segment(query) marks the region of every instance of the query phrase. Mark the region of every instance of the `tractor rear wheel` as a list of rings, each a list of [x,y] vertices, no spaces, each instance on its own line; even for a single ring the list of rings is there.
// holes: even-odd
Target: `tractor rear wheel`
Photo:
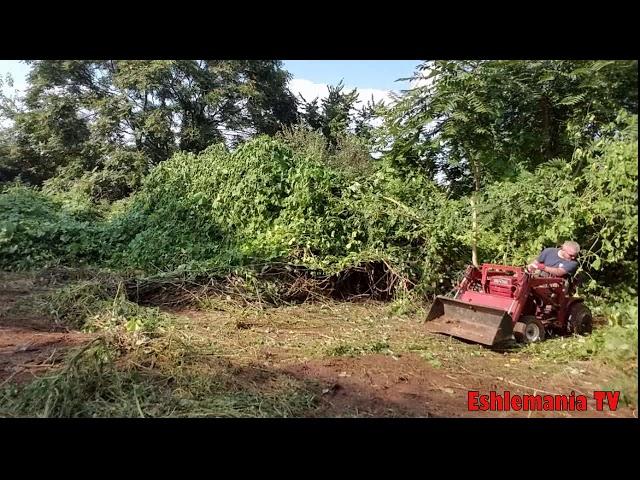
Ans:
[[[568,322],[568,332],[580,335],[590,334],[592,331],[592,315],[590,310],[581,302],[579,303],[575,303],[570,307]]]
[[[544,340],[546,335],[544,326],[542,322],[534,316],[523,316],[516,324],[514,328],[514,336],[518,342],[527,344],[536,342],[540,342]]]

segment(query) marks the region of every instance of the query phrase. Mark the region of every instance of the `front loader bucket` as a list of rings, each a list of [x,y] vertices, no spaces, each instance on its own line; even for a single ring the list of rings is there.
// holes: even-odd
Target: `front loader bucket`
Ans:
[[[512,317],[503,310],[468,303],[444,297],[436,297],[426,319],[426,327],[428,331],[446,334],[490,346],[503,342],[512,338],[513,330]]]

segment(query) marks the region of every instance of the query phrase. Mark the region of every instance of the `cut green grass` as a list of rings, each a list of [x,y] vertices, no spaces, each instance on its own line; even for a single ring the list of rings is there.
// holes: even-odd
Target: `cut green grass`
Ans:
[[[314,384],[301,382],[278,372],[268,372],[265,382],[257,383],[251,377],[243,378],[231,364],[213,363],[191,347],[184,348],[185,342],[176,341],[173,345],[148,343],[143,347],[126,353],[113,338],[100,337],[81,349],[70,354],[62,369],[22,386],[12,385],[0,390],[0,417],[182,417],[283,417],[302,416],[312,411],[316,405],[318,388]]]
[[[330,357],[356,357],[377,354],[420,357],[427,365],[455,375],[473,374],[528,385],[531,378],[546,378],[545,383],[567,386],[567,374],[580,389],[582,380],[592,380],[594,387],[622,390],[621,401],[628,405],[637,405],[637,326],[605,327],[586,337],[553,338],[545,342],[500,352],[445,336],[425,333],[421,309],[390,311],[390,303],[345,303],[327,301],[291,306],[278,306],[238,301],[222,296],[205,298],[202,302],[203,309],[189,309],[171,313],[139,305],[126,299],[121,282],[103,281],[90,277],[73,279],[29,296],[23,296],[2,314],[46,316],[60,324],[95,332],[100,338],[84,349],[69,355],[60,368],[28,384],[7,384],[0,392],[0,416],[161,417],[176,416],[253,417],[313,416],[322,398],[322,388],[307,380],[300,381],[283,372],[287,365]],[[584,375],[585,370],[596,373],[591,378]]]

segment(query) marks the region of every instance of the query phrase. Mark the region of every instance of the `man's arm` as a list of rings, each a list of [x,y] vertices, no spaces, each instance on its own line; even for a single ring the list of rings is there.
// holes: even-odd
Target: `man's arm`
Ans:
[[[553,276],[559,277],[563,277],[567,275],[568,272],[562,268],[556,267],[549,267],[545,266],[541,269]]]
[[[528,266],[531,269],[539,269],[538,264],[540,263],[544,263],[544,260],[549,248],[545,248],[536,258],[532,260]]]

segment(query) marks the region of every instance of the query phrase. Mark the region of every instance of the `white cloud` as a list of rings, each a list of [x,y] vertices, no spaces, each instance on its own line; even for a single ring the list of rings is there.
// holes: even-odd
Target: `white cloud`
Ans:
[[[310,101],[317,97],[320,99],[327,97],[328,93],[328,84],[316,83],[307,79],[295,78],[289,82],[289,88],[296,97],[300,94],[308,101]],[[389,105],[392,101],[390,91],[378,89],[363,88],[363,89],[358,88],[359,97],[356,106],[359,106],[371,100],[372,96],[375,101],[383,101]],[[358,87],[349,86],[345,86],[344,91],[348,91]]]
[[[323,98],[327,96],[327,86],[324,84],[315,83],[309,80],[293,78],[289,83],[288,86],[290,90],[297,98],[299,94],[307,101],[312,101],[315,97]]]

